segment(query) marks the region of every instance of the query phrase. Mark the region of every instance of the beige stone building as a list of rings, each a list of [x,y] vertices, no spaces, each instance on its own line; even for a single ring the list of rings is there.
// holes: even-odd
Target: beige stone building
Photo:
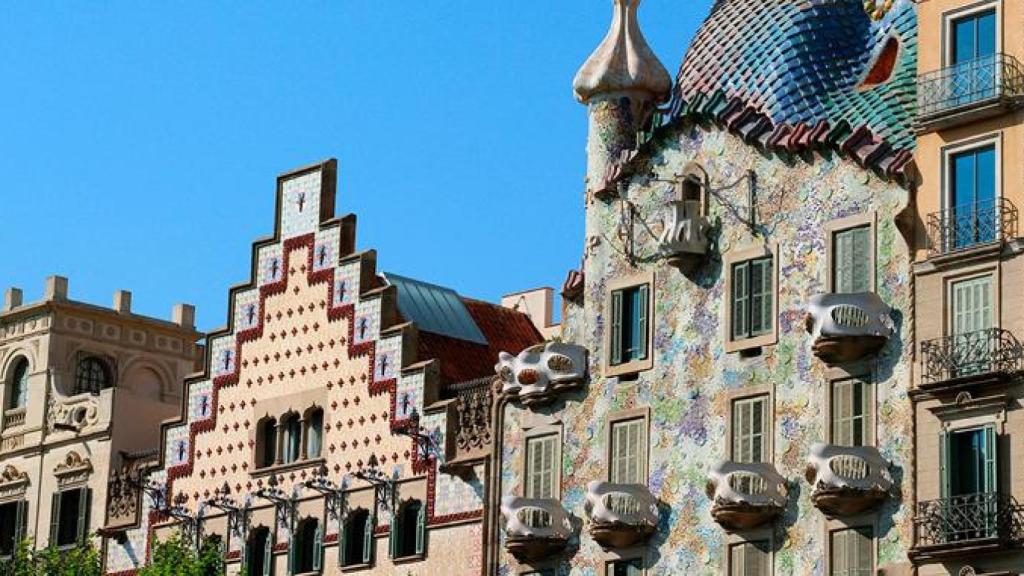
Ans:
[[[105,525],[108,472],[158,446],[160,421],[176,413],[180,401],[182,379],[196,368],[202,349],[196,344],[200,336],[193,327],[194,309],[187,305],[176,305],[170,322],[132,313],[130,292],[116,292],[112,309],[68,299],[68,280],[57,276],[47,279],[44,300],[26,305],[18,288],[8,289],[0,313],[0,391],[3,413],[0,435],[0,556],[10,556],[21,538],[32,538],[37,546],[73,546]]]
[[[920,42],[916,163],[920,172],[912,223],[916,231],[915,306],[917,363],[913,387],[916,444],[914,542],[910,555],[920,574],[1017,574],[1024,570],[1024,473],[1018,464],[1024,456],[1024,411],[1020,410],[1024,320],[1019,301],[1024,272],[1018,217],[1024,181],[1024,70],[1024,5],[1016,0],[926,0],[917,4]]]

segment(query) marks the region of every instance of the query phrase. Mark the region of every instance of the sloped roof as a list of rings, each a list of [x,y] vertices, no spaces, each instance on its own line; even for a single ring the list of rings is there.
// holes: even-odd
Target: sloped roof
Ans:
[[[384,276],[390,284],[396,286],[399,295],[398,306],[401,313],[406,319],[414,322],[420,330],[481,344],[486,344],[486,340],[457,293],[452,289],[387,272]]]

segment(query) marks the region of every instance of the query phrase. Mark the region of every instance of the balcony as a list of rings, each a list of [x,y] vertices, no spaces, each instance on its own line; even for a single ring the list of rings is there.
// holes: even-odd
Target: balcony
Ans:
[[[922,363],[922,381],[920,389],[933,392],[938,389],[954,390],[965,386],[1005,381],[1022,369],[1023,347],[1011,332],[997,328],[983,330],[938,338],[921,342],[920,347]]]
[[[625,548],[646,540],[655,531],[658,521],[657,501],[645,485],[635,484],[614,484],[609,482],[593,481],[588,484],[584,510],[591,523],[590,532],[593,539],[606,548]]]
[[[3,417],[3,425],[4,429],[8,429],[23,426],[25,423],[26,415],[26,411],[25,407],[20,407],[11,409],[5,411]]]
[[[702,213],[702,203],[697,200],[674,200],[668,202],[664,209],[665,228],[659,239],[659,251],[669,265],[685,270],[692,270],[705,259],[708,251],[708,231],[710,227],[708,220]]]
[[[830,366],[857,361],[877,355],[894,333],[894,326],[891,316],[891,310],[875,293],[829,294],[816,295],[810,300],[804,326],[814,339],[812,351],[817,357]]]
[[[812,486],[811,500],[814,505],[829,516],[846,516],[858,514],[873,509],[889,497],[893,484],[888,468],[889,464],[873,446],[841,446],[818,443],[811,447],[805,477]]]
[[[501,393],[517,400],[526,407],[551,403],[563,392],[579,388],[583,385],[587,374],[586,349],[580,346],[557,342],[549,342],[528,348],[515,356],[505,352],[499,353],[499,362],[495,368],[501,385]]]
[[[970,557],[985,552],[996,552],[1024,545],[1024,507],[1010,495],[993,492],[963,495],[917,503],[913,520],[914,544],[908,556],[916,563]]]
[[[1003,198],[989,200],[960,206],[929,214],[927,220],[929,251],[929,256],[933,258],[1011,239],[1017,237],[1018,212],[1013,203]]]
[[[507,551],[521,561],[535,561],[563,552],[573,532],[568,516],[558,500],[550,499],[532,499],[510,496],[502,499],[501,512],[506,540],[505,544]]]
[[[770,463],[739,463],[727,461],[720,463],[710,470],[706,491],[707,495],[713,502],[711,514],[717,523],[727,530],[749,530],[771,522],[784,511],[787,501],[787,494],[784,479]]]
[[[934,71],[918,77],[918,114],[915,127],[920,133],[943,129],[970,122],[974,122],[1004,113],[1020,105],[1024,94],[1024,67],[1015,57],[1005,54],[995,54]]]

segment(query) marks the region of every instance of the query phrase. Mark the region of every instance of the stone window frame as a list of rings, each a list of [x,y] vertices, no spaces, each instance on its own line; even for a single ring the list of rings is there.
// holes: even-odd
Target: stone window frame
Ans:
[[[776,552],[778,544],[773,526],[769,525],[747,530],[735,532],[731,531],[726,531],[723,538],[723,554],[719,572],[723,576],[731,576],[731,553],[734,546],[762,541],[768,542],[768,576],[774,576]]]
[[[648,574],[648,562],[644,547],[631,547],[626,549],[606,551],[598,560],[601,563],[599,575],[604,576],[613,576],[613,572],[609,568],[611,563],[622,561],[626,562],[634,560],[639,560],[641,564],[641,575],[644,576]]]
[[[779,309],[779,286],[780,254],[778,242],[770,242],[760,245],[751,245],[731,250],[723,255],[723,263],[725,275],[725,282],[723,294],[724,311],[723,334],[725,353],[742,352],[761,347],[774,345],[778,343]],[[732,339],[732,319],[733,303],[732,299],[733,277],[732,266],[751,260],[768,256],[772,256],[772,315],[771,330],[767,333],[753,337],[736,340]]]
[[[833,387],[836,382],[853,379],[861,379],[868,388],[869,403],[870,409],[869,420],[865,426],[868,436],[866,446],[876,446],[878,439],[878,395],[877,391],[878,381],[877,372],[869,362],[862,362],[845,367],[833,367],[828,370],[826,375],[827,387],[825,391],[825,420],[827,441],[831,445],[835,444],[832,427],[832,413]]]
[[[833,293],[835,289],[834,282],[835,273],[834,244],[834,238],[837,233],[863,227],[869,227],[869,252],[870,292],[877,292],[877,211],[872,210],[867,212],[827,221],[824,226],[826,253],[826,289],[828,293]]]
[[[877,511],[847,517],[827,517],[823,531],[825,553],[822,558],[824,569],[823,573],[827,575],[831,574],[832,544],[832,538],[835,533],[847,530],[870,527],[872,534],[872,574],[879,568],[879,545],[882,533],[879,528],[881,523]]]
[[[249,438],[253,446],[249,453],[250,477],[260,477],[286,470],[314,467],[325,462],[323,446],[327,424],[327,389],[311,389],[284,396],[271,397],[258,401],[253,408],[253,416],[258,424],[250,428]],[[297,414],[300,424],[299,459],[289,463],[283,463],[284,440],[282,427],[287,417]],[[321,453],[319,457],[310,457],[306,454],[308,435],[307,419],[317,407],[322,410],[324,428],[321,432]],[[259,434],[263,422],[269,418],[276,420],[275,449],[275,464],[265,467],[260,464],[263,444],[260,440]]]
[[[1002,30],[1003,16],[1003,0],[981,0],[965,6],[958,6],[942,13],[941,18],[941,41],[942,45],[941,58],[943,68],[952,66],[954,44],[952,40],[953,32],[953,23],[959,19],[995,8],[996,27],[996,53],[1003,52],[1003,34]]]
[[[0,380],[3,384],[2,400],[3,412],[15,412],[27,409],[27,405],[29,396],[29,391],[27,388],[23,402],[20,406],[10,406],[14,397],[13,391],[16,384],[15,380],[19,368],[24,364],[25,368],[25,377],[30,380],[33,375],[33,363],[28,354],[16,350],[8,359],[5,366],[3,376]]]
[[[649,481],[650,467],[650,424],[651,420],[649,407],[642,407],[615,412],[607,416],[607,424],[604,435],[605,444],[604,451],[605,460],[608,464],[605,473],[605,481],[612,482],[612,432],[614,424],[634,420],[642,420],[642,437],[644,445],[640,455],[641,460],[639,476],[645,480],[639,484],[647,485]]]
[[[525,499],[527,495],[527,485],[528,481],[527,474],[529,469],[528,460],[528,444],[531,439],[536,438],[557,435],[557,439],[555,443],[556,453],[553,459],[555,464],[553,483],[556,488],[553,498],[557,500],[561,500],[562,490],[562,444],[564,440],[564,432],[562,422],[558,421],[539,425],[529,430],[524,433],[521,454],[518,459],[518,474],[521,479],[520,493]]]
[[[776,411],[774,386],[770,384],[757,385],[729,391],[724,395],[727,407],[725,417],[725,452],[728,460],[733,461],[733,406],[736,401],[754,398],[767,395],[768,401],[768,430],[765,436],[765,444],[764,448],[766,456],[765,463],[774,464],[775,460],[774,450],[775,446],[774,438]]]
[[[73,365],[70,389],[66,391],[68,396],[75,396],[87,394],[99,395],[104,390],[117,388],[119,384],[119,376],[117,360],[112,355],[86,350],[77,350],[73,357]],[[79,371],[83,361],[95,361],[99,364],[107,381],[105,386],[97,390],[79,390]]]
[[[635,373],[653,368],[656,351],[653,345],[656,326],[655,303],[656,299],[655,272],[653,269],[626,276],[609,279],[606,283],[604,293],[603,317],[604,321],[603,348],[604,352],[602,362],[605,376],[609,377]],[[612,333],[611,322],[612,296],[613,292],[645,285],[648,285],[647,320],[647,358],[615,365],[611,365]]]
[[[950,178],[951,160],[954,155],[972,150],[989,146],[994,146],[995,162],[995,200],[1000,199],[1004,197],[1002,172],[1003,168],[1003,130],[995,130],[952,142],[940,148],[939,177],[937,181],[940,182],[939,197],[940,210],[950,209],[952,191]]]
[[[1001,328],[1001,267],[996,263],[988,263],[967,267],[942,275],[942,300],[943,316],[941,337],[953,335],[953,285],[959,282],[988,276],[992,277],[992,328]]]

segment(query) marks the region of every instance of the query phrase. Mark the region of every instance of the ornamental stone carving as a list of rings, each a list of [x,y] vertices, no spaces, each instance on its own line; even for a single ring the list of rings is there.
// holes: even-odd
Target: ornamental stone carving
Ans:
[[[729,461],[722,461],[710,470],[706,491],[707,495],[713,502],[711,513],[717,523],[728,530],[745,530],[755,528],[773,521],[785,508],[787,501],[787,493],[784,479],[770,463],[740,463]]]
[[[691,269],[704,258],[708,250],[708,232],[710,225],[702,213],[702,203],[698,200],[670,200],[664,208],[665,226],[658,243],[660,252],[670,265],[685,269]]]
[[[891,316],[891,309],[875,293],[825,294],[816,295],[809,301],[805,327],[814,339],[812,350],[816,356],[830,366],[859,360],[876,355],[894,334],[895,328]]]
[[[24,493],[29,482],[29,478],[27,473],[20,470],[13,465],[7,464],[0,473],[0,498],[6,498]]]
[[[520,561],[534,561],[557,554],[564,550],[573,533],[572,525],[566,512],[558,501],[553,499],[530,499],[521,497],[509,496],[503,499],[501,505],[502,522],[506,537],[506,549]]]
[[[64,460],[56,465],[53,472],[61,486],[87,481],[93,469],[90,458],[83,457],[77,452],[73,450],[67,453]]]
[[[882,456],[877,448],[869,446],[839,446],[816,443],[811,448],[805,473],[806,478],[813,488],[811,499],[815,506],[827,514],[835,516],[857,514],[874,508],[889,497],[893,484],[889,469],[890,464]]]
[[[617,484],[600,481],[593,481],[588,484],[584,510],[590,522],[590,533],[594,540],[606,548],[625,548],[646,540],[656,529],[658,522],[658,506],[656,498],[651,494],[647,486],[639,484]]]
[[[104,395],[85,393],[72,396],[65,396],[59,393],[55,387],[51,387],[51,393],[47,408],[47,432],[52,433],[66,431],[78,432],[85,428],[98,424],[100,417],[100,400]]]
[[[557,342],[550,342],[528,348],[516,356],[503,352],[499,356],[499,362],[495,367],[501,388],[501,393],[516,398],[525,406],[530,406],[548,403],[554,400],[560,392],[577,388],[583,384],[587,374],[586,349],[580,346]]]

